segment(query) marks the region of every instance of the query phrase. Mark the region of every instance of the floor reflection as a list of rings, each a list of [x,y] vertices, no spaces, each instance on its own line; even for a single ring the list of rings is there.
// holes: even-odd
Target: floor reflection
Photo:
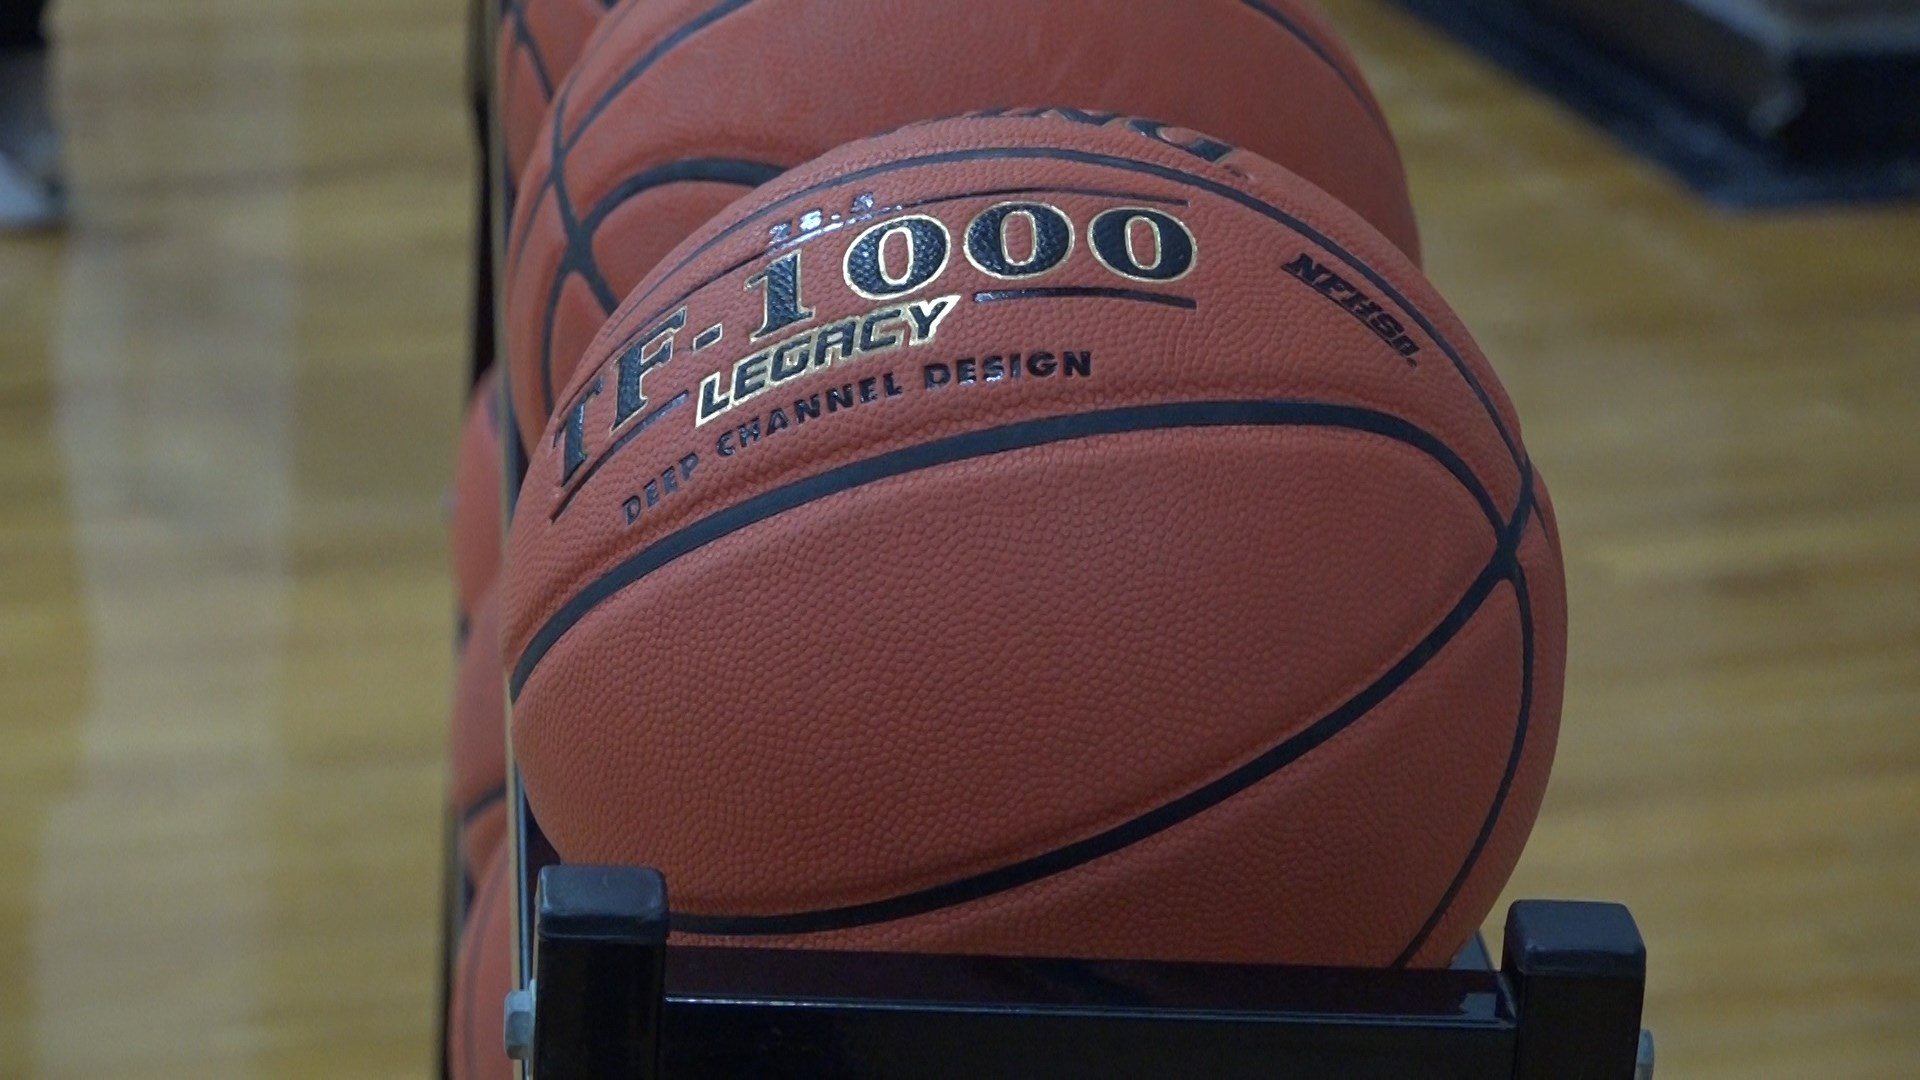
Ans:
[[[36,1057],[48,1071],[121,1076],[193,1053],[199,1039],[222,1043],[224,1063],[239,1067],[260,996],[274,838],[263,813],[285,770],[276,715],[282,707],[286,641],[297,285],[292,189],[270,184],[223,192],[181,190],[142,206],[125,203],[115,181],[161,170],[177,150],[155,147],[144,161],[130,130],[151,120],[145,109],[123,107],[70,113],[83,222],[71,238],[52,360],[57,433],[93,655],[80,727],[81,761],[72,792],[53,806],[43,829],[35,913]],[[244,56],[207,41],[200,74],[166,108],[257,119],[231,128],[208,126],[196,157],[278,171],[293,161],[296,96],[292,26],[257,26]],[[153,896],[143,918],[127,919],[127,894]]]

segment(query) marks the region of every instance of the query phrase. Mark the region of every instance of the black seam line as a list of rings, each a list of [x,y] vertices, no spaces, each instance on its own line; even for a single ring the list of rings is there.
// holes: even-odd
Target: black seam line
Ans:
[[[1355,99],[1383,131],[1389,131],[1389,125],[1370,96],[1335,57],[1329,49],[1306,31],[1302,26],[1262,0],[1243,0],[1246,6],[1276,23],[1297,39],[1331,69],[1345,85]]]
[[[503,498],[502,502],[503,534],[513,521],[517,499],[528,470],[528,464],[520,437],[511,394],[503,389],[501,408],[505,430],[513,436],[501,439],[502,479]]]
[[[575,213],[570,196],[563,187],[554,190],[554,200],[565,242],[563,254],[555,273],[556,286],[550,291],[546,331],[542,343],[542,369],[547,411],[551,413],[554,404],[551,389],[551,333],[557,318],[557,304],[566,280],[576,275],[584,280],[604,312],[612,310],[620,301],[598,268],[592,252],[591,236],[583,233],[582,226]]]
[[[673,269],[658,277],[655,287],[672,279],[696,258],[741,229],[775,211],[827,189],[854,184],[874,176],[907,169],[978,160],[1060,160],[1149,175],[1205,191],[1238,204],[1285,227],[1324,249],[1365,277],[1436,343],[1480,402],[1518,470],[1526,458],[1487,393],[1452,344],[1440,333],[1431,320],[1375,269],[1302,220],[1254,196],[1211,179],[1171,167],[1120,156],[1050,147],[992,147],[929,154],[887,162],[841,175],[784,196],[734,222],[684,257]],[[656,322],[658,315],[643,322]]]
[[[830,227],[824,227],[753,253],[719,270],[683,291],[669,307],[676,308],[687,301],[697,292],[771,254],[788,252],[852,226],[893,213],[975,198],[996,198],[1019,195],[1077,195],[1109,198],[1182,207],[1191,205],[1188,200],[1125,191],[1071,187],[1026,186],[983,190],[931,197],[875,209],[865,213],[851,215]],[[621,352],[653,325],[650,321],[623,340],[613,353]],[[608,320],[614,322],[625,321],[627,312],[637,301],[630,297]]]
[[[575,81],[571,74],[562,83],[553,97],[549,109],[552,122],[546,125],[550,135],[550,164],[547,175],[528,200],[531,215],[548,192],[564,183],[568,145],[563,139],[565,118],[569,110]],[[623,20],[639,5],[635,3],[607,16],[589,39],[581,56],[575,59],[575,71],[585,65],[586,61],[597,53],[603,42],[613,36],[609,31]],[[524,231],[513,228],[514,218],[509,217],[506,255],[508,279],[516,275],[526,247]]]
[[[630,176],[591,207],[582,218],[582,224],[591,233],[629,199],[649,190],[679,182],[716,182],[756,188],[786,172],[784,165],[738,158],[713,157],[680,159],[652,167]]]
[[[889,478],[942,465],[1075,439],[1142,431],[1225,426],[1338,428],[1382,435],[1418,449],[1444,467],[1472,495],[1494,530],[1501,529],[1505,517],[1463,460],[1435,436],[1399,417],[1355,406],[1300,400],[1246,400],[1161,403],[1055,416],[970,432],[889,452],[808,477],[738,503],[665,536],[626,559],[580,589],[539,628],[516,661],[508,691],[516,701],[530,674],[556,642],[603,601],[668,563],[746,527],[819,499]]]
[[[577,275],[586,282],[603,314],[618,306],[619,299],[598,267],[592,251],[592,238],[575,216],[570,197],[563,188],[555,188],[554,199],[565,241],[565,248],[550,287],[540,346],[540,368],[545,412],[550,416],[555,405],[552,383],[552,340],[557,321],[557,307],[569,279]]]
[[[1180,207],[1190,206],[1190,200],[1167,196],[1111,189],[1061,186],[1017,186],[993,189],[986,189],[931,197],[899,205],[898,209],[911,209],[948,202],[979,198],[1000,198],[1023,195],[1070,195],[1105,198]]]
[[[1102,287],[1041,287],[1037,288],[986,291],[974,293],[974,301],[984,304],[1011,301],[1060,298],[1064,299],[1077,298],[1112,299],[1168,306],[1194,311],[1198,305],[1194,298],[1129,289]]]
[[[553,138],[556,162],[563,160],[565,152],[577,144],[587,130],[623,91],[669,53],[694,35],[750,4],[754,0],[724,0],[681,26],[634,62],[589,108],[570,139],[564,136],[573,80],[568,78],[560,91],[560,100],[553,109]],[[1384,131],[1387,126],[1370,97],[1364,93],[1332,55],[1299,25],[1259,0],[1243,0],[1252,8],[1286,30],[1333,70]],[[556,165],[533,196],[535,203],[560,182],[562,170]],[[641,4],[630,4],[613,12],[610,18],[623,19]],[[602,31],[592,37],[595,46],[613,38],[612,32]],[[578,70],[598,47],[591,49],[575,63]]]
[[[1528,481],[1512,542],[1515,556],[1512,562],[1510,579],[1515,592],[1516,608],[1520,620],[1522,677],[1514,734],[1502,777],[1482,824],[1459,869],[1425,921],[1391,966],[1405,968],[1438,927],[1476,867],[1499,822],[1523,757],[1530,725],[1534,686],[1535,642],[1533,613],[1523,565],[1518,552],[1529,524],[1539,518],[1534,513],[1535,499],[1530,463]]]
[[[524,4],[516,0],[507,4],[505,13],[514,23],[512,34],[515,41],[528,52],[541,88],[543,98],[551,100],[554,90],[553,82],[538,43],[533,37],[525,15]]]
[[[569,274],[579,272],[588,282],[605,314],[617,308],[621,302],[599,269],[591,248],[597,227],[628,200],[646,192],[678,182],[716,182],[755,188],[785,171],[779,165],[733,158],[697,158],[678,160],[650,168],[627,178],[592,206],[577,222],[571,219],[571,203],[560,189],[555,190],[556,205],[561,211],[566,247],[556,275],[557,286],[550,288],[540,357],[543,403],[549,416],[555,408],[552,367],[552,333],[557,321],[557,305]]]
[[[603,0],[608,9],[587,39],[573,66],[573,70],[580,70],[599,54],[607,42],[616,36],[614,32],[635,10],[644,6],[640,4],[619,5],[618,0]],[[561,149],[567,103],[571,98],[572,77],[570,77],[564,80],[559,92],[562,100],[554,107],[555,150]]]
[[[641,419],[615,441],[593,462],[585,468],[582,474],[568,490],[549,518],[550,524],[564,514],[574,499],[593,476],[619,451],[640,434],[650,428],[662,418],[686,405],[691,397],[690,391],[683,391]]]
[[[1421,642],[1372,683],[1308,727],[1223,776],[1116,827],[1021,862],[917,892],[857,905],[771,916],[716,916],[675,912],[675,929],[694,934],[745,936],[809,934],[896,921],[983,899],[1068,871],[1124,849],[1185,822],[1258,784],[1337,736],[1381,704],[1423,668],[1473,619],[1495,587],[1511,575],[1517,531],[1504,527],[1502,542],[1464,595]]]
[[[526,250],[533,217],[546,192],[555,186],[556,177],[564,178],[564,154],[556,136],[552,141],[548,174],[525,200],[529,210],[528,228],[517,228],[518,198],[513,200],[514,215],[506,218],[506,275],[510,278],[517,275]],[[572,84],[570,79],[560,87],[550,111],[557,115],[564,106]],[[508,170],[508,179],[515,188],[521,179]],[[530,168],[534,160],[531,156],[525,166]],[[557,124],[550,124],[548,128],[557,128]]]
[[[1450,911],[1460,891],[1469,879],[1500,821],[1503,809],[1524,756],[1532,706],[1534,662],[1534,626],[1525,575],[1516,560],[1511,580],[1515,591],[1522,632],[1522,686],[1520,711],[1505,771],[1482,827],[1460,869],[1426,921],[1391,966],[1399,970],[1407,967]]]
[[[1543,512],[1539,515],[1542,531],[1546,538],[1557,545],[1559,541],[1555,523],[1549,514]],[[1536,503],[1541,501],[1536,495]],[[1537,475],[1534,481],[1539,482]]]
[[[560,208],[567,249],[560,268],[563,274],[569,270],[579,273],[587,282],[604,309],[610,310],[620,302],[620,296],[615,294],[598,265],[593,251],[592,238],[584,218],[576,214],[570,194],[556,189],[555,196],[556,207]]]
[[[504,782],[482,794],[460,813],[460,823],[463,827],[470,824],[484,813],[505,801],[507,792],[506,786]]]
[[[572,137],[565,141],[568,148],[576,145],[585,132],[622,93],[657,63],[689,38],[724,18],[752,4],[755,0],[723,0],[682,25],[633,62],[589,107]]]
[[[557,321],[558,304],[570,275],[563,263],[549,284],[549,293],[542,317],[540,370],[542,397],[541,407],[545,418],[550,418],[556,410],[552,385],[551,364],[551,344]]]
[[[564,135],[574,80],[569,78],[561,89],[559,102],[553,107],[552,142],[556,166],[533,195],[536,204],[550,190],[556,189],[563,179],[561,165],[568,153],[584,136],[586,131],[623,91],[667,54],[693,35],[753,2],[753,0],[724,0],[681,26],[632,63],[598,99],[591,104],[571,137]],[[592,40],[596,46],[613,38],[612,27],[598,29]],[[626,5],[612,14],[609,18],[622,19],[643,5],[636,3]],[[583,67],[596,48],[576,62],[575,71]]]

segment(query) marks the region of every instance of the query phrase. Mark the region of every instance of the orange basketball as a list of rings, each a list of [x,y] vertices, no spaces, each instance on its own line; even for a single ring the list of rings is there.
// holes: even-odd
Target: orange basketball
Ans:
[[[510,861],[502,844],[492,853],[472,904],[460,941],[448,1007],[448,1070],[452,1080],[514,1080],[514,1063],[506,1056],[504,1044],[504,1007],[506,995],[512,990],[512,909]]]
[[[457,601],[462,615],[470,618],[482,595],[492,588],[498,571],[503,520],[501,507],[503,455],[499,415],[499,381],[496,368],[488,371],[474,388],[462,433],[455,465],[450,526],[453,570]]]
[[[977,109],[1067,103],[1197,127],[1287,165],[1360,211],[1417,258],[1417,232],[1394,139],[1351,55],[1312,0],[971,0],[628,0],[606,18],[561,91],[522,181],[507,254],[506,341],[515,411],[524,446],[537,436],[583,351],[620,298],[678,242],[751,187],[843,142],[919,120]],[[1203,159],[1228,149],[1185,129],[1141,121],[1146,131]]]
[[[506,720],[504,688],[501,673],[499,605],[496,593],[489,592],[481,602],[460,652],[451,722],[450,749],[451,762],[450,799],[460,825],[462,856],[469,871],[477,870],[506,834]]]
[[[519,176],[533,152],[536,134],[560,82],[570,73],[590,33],[611,4],[611,0],[504,0],[497,60],[498,93],[496,97],[509,181]]]
[[[683,937],[807,946],[1375,965],[1445,963],[1483,919],[1517,859],[1539,805],[1556,741],[1565,646],[1564,582],[1552,516],[1506,395],[1469,334],[1401,248],[1319,188],[1244,150],[1208,162],[1135,127],[1071,114],[934,121],[840,149],[743,199],[673,252],[622,305],[571,384],[534,460],[510,535],[502,616],[519,766],[543,828],[567,860],[655,864],[668,874]]]

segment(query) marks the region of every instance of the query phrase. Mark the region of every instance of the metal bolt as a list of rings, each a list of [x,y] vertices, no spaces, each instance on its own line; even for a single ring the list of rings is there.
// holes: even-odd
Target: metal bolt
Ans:
[[[1651,1031],[1643,1029],[1640,1036],[1636,1062],[1635,1080],[1652,1080],[1654,1074],[1655,1056],[1654,1038]]]
[[[506,996],[504,1007],[504,1039],[507,1056],[512,1060],[524,1062],[531,1060],[534,1042],[536,987],[531,981],[527,988],[513,991]]]

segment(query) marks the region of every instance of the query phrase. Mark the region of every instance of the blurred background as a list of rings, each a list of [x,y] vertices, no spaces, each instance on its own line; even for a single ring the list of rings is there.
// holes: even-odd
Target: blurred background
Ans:
[[[0,234],[0,910],[0,1076],[426,1076],[434,1059],[446,720],[453,621],[442,511],[469,362],[473,151],[464,90],[467,4],[457,0],[54,0],[52,98],[65,147],[66,228]],[[1644,46],[1649,3],[1529,25],[1498,4],[1326,0],[1380,96],[1407,158],[1431,276],[1473,330],[1517,401],[1534,458],[1553,486],[1568,558],[1572,639],[1562,742],[1543,814],[1507,896],[1602,897],[1631,905],[1652,950],[1648,1012],[1666,1077],[1911,1077],[1920,1073],[1920,221],[1898,145],[1912,4],[1753,3],[1776,19],[1817,17],[1821,58],[1855,47],[1874,62],[1827,83],[1814,61],[1757,69],[1738,33],[1711,28],[1680,54]],[[1605,46],[1567,61],[1567,35]]]

